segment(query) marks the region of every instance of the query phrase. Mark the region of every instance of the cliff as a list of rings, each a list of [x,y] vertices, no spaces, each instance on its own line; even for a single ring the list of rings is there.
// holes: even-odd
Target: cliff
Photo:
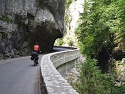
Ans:
[[[65,0],[0,0],[0,57],[10,56],[20,55],[24,56],[25,55],[30,55],[33,47],[33,45],[36,41],[39,43],[42,53],[45,53],[52,52],[53,48],[53,45],[56,39],[62,37],[65,31],[64,28],[64,14],[65,8],[64,6]]]

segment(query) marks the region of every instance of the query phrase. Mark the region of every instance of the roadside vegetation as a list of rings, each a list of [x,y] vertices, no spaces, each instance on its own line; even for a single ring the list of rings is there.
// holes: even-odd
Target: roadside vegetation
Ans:
[[[83,9],[84,7],[84,12],[80,14],[81,18],[79,20],[79,26],[76,28],[75,33],[76,34],[78,39],[78,43],[81,53],[82,54],[86,57],[86,61],[82,64],[81,65],[79,70],[80,75],[75,83],[72,83],[73,87],[80,93],[78,94],[125,94],[125,83],[123,80],[125,77],[125,72],[124,63],[120,63],[121,61],[125,55],[125,9],[124,4],[125,6],[125,0],[84,0]],[[120,78],[121,74],[123,76]],[[69,42],[70,46],[72,43],[70,44]],[[119,71],[122,70],[124,71]]]
[[[72,82],[72,86],[76,89],[76,91],[80,93],[78,94],[125,94],[125,85],[120,85],[117,83],[116,82],[116,78],[114,78],[118,75],[111,73],[113,74],[101,73],[101,69],[100,71],[99,66],[97,66],[97,60],[93,59],[87,59],[81,66],[79,71],[80,75],[77,79],[77,81],[73,83]]]

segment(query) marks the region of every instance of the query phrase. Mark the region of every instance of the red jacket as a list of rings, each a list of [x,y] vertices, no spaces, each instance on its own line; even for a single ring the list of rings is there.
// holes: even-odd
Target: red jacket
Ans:
[[[36,51],[40,50],[39,49],[39,45],[34,45],[34,46],[33,50]]]

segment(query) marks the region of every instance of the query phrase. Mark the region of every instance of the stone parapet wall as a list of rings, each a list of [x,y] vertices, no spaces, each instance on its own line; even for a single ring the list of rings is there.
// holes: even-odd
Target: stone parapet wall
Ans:
[[[78,64],[78,58],[80,57],[80,53],[78,49],[73,49],[75,50],[70,50],[59,52],[51,53],[43,56],[41,60],[41,74],[45,83],[47,91],[48,91],[48,94],[78,94],[74,88],[73,90],[73,87],[67,82],[68,81],[64,79],[61,74],[60,75],[61,71],[63,72],[61,73],[65,72],[63,71],[66,70],[70,69],[70,65],[72,67],[76,65],[77,62]],[[59,72],[60,71],[60,73]]]

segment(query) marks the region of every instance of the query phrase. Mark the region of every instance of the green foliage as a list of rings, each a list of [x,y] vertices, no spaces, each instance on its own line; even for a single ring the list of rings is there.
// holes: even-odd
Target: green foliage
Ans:
[[[74,0],[65,0],[65,7],[68,8],[73,1]]]
[[[74,42],[71,40],[69,40],[68,43],[68,45],[72,47]]]
[[[125,88],[125,86],[123,86],[119,87],[115,85],[115,81],[114,78],[107,74],[102,74],[98,67],[96,66],[97,62],[96,60],[88,59],[82,64],[82,66],[81,67],[79,80],[77,82],[73,84],[74,88],[80,93],[78,94],[123,94],[120,92],[123,92]]]
[[[79,93],[82,94],[124,94],[125,86],[117,86],[115,82],[115,80],[117,77],[118,76],[111,75],[106,74],[102,74],[98,67],[96,65],[98,62],[101,63],[103,62],[103,65],[113,65],[111,64],[107,64],[110,62],[108,62],[110,58],[109,56],[112,56],[112,54],[114,50],[119,42],[124,42],[125,40],[125,16],[124,17],[125,11],[124,7],[125,3],[125,0],[84,0],[84,13],[81,14],[81,18],[79,20],[79,25],[75,32],[78,38],[79,42],[80,49],[82,54],[85,54],[86,56],[91,58],[91,59],[87,59],[85,63],[83,64],[82,65],[78,82],[75,83],[74,86]],[[92,60],[92,59],[93,58],[97,60],[98,61]],[[102,61],[107,61],[105,62]]]
[[[54,45],[59,46],[63,45],[64,43],[64,42],[63,38],[61,38],[57,40]]]
[[[124,17],[125,11],[123,7],[124,7],[125,1],[123,0],[102,0],[104,1],[98,0],[85,0],[84,3],[84,13],[81,14],[81,18],[79,21],[79,25],[77,29],[76,30],[76,34],[80,43],[78,44],[82,45],[82,51],[81,51],[82,53],[88,55],[86,56],[90,56],[95,55],[92,57],[99,57],[99,53],[101,52],[103,48],[107,49],[107,51],[105,51],[108,55],[112,54],[112,53],[114,49],[116,45],[117,47],[118,42],[125,39],[125,37],[123,37],[125,34],[125,29],[122,28],[125,28],[125,15]],[[116,36],[120,34],[122,34],[122,36],[118,37]]]

